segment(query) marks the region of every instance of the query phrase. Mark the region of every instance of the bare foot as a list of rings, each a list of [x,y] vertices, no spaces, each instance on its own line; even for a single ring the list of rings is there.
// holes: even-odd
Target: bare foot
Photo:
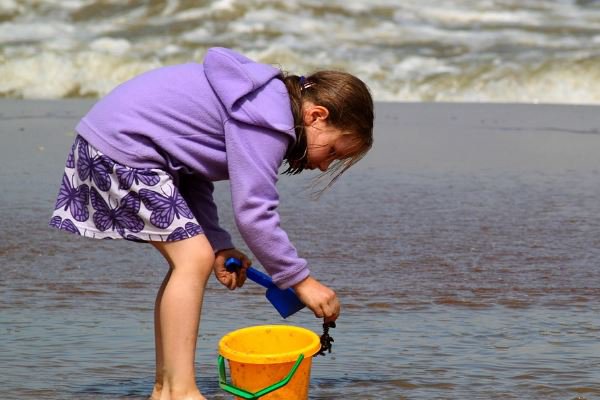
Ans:
[[[189,394],[181,396],[182,395],[174,395],[167,392],[167,391],[163,392],[161,385],[155,385],[152,394],[148,400],[208,400],[198,391],[195,393]]]
[[[147,399],[150,400],[159,400],[161,399],[162,387],[163,386],[162,383],[155,383],[151,396]]]

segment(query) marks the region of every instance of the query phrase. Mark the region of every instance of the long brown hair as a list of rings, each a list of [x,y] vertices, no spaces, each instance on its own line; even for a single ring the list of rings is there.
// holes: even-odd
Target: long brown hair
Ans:
[[[351,134],[356,141],[356,152],[348,159],[336,161],[321,177],[329,174],[332,178],[326,187],[330,186],[340,175],[364,156],[373,145],[373,132],[374,110],[372,97],[366,84],[356,77],[346,72],[325,70],[316,72],[306,77],[282,73],[282,79],[289,93],[297,140],[288,150],[285,159],[289,167],[283,173],[290,174],[298,174],[305,169],[307,161],[306,157],[308,152],[302,106],[305,100],[324,107],[330,112],[327,119],[329,124],[347,134]]]

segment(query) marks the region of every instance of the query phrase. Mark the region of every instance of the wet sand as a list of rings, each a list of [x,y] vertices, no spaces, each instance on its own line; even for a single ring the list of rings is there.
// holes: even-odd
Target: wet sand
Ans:
[[[282,223],[301,252],[310,262],[314,274],[338,290],[344,309],[334,336],[334,354],[314,360],[310,399],[353,397],[384,399],[530,398],[590,400],[600,396],[600,351],[598,347],[600,289],[600,106],[380,103],[376,107],[376,141],[372,152],[317,202],[308,201],[305,176],[280,178]],[[143,399],[152,387],[153,361],[152,312],[154,297],[166,268],[159,256],[137,243],[107,243],[74,237],[46,228],[76,122],[94,102],[90,100],[32,101],[0,100],[0,266],[0,384],[7,399]],[[216,343],[223,334],[246,325],[283,322],[269,307],[260,289],[251,285],[231,294],[212,281],[208,288],[198,349],[199,383],[209,398],[226,399],[217,386]],[[216,192],[223,223],[240,243],[231,217],[226,183],[219,183]],[[319,332],[320,324],[306,311],[286,321]]]

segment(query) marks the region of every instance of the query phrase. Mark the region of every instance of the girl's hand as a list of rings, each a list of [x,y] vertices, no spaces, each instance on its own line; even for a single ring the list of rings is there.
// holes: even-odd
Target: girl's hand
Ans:
[[[215,255],[215,261],[213,267],[214,273],[218,281],[229,289],[233,290],[238,287],[242,287],[246,279],[246,270],[252,263],[250,259],[242,252],[236,249],[226,249],[218,251]],[[225,262],[229,257],[234,257],[240,260],[243,266],[236,272],[229,272],[225,267]]]
[[[340,311],[340,303],[335,292],[328,287],[322,284],[314,278],[309,276],[304,280],[294,286],[294,290],[300,299],[306,306],[312,310],[316,317],[325,319],[325,322],[333,322],[339,317]]]

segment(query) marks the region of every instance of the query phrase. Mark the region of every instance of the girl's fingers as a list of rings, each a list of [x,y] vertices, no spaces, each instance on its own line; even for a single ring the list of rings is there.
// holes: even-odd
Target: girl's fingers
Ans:
[[[244,256],[242,259],[242,268],[240,268],[237,272],[237,287],[242,287],[245,282],[247,278],[247,272],[246,274],[247,269],[252,265],[251,260]]]
[[[340,304],[336,297],[331,302],[327,303],[326,307],[324,310],[323,316],[325,320],[325,322],[329,322],[334,321],[339,317],[340,311]]]
[[[229,274],[229,275],[225,277],[222,283],[224,283],[222,284],[228,288],[230,288],[232,280],[231,274]]]
[[[315,308],[314,313],[315,317],[320,318],[324,318],[326,314],[326,310],[325,305],[320,305],[320,306]]]
[[[241,270],[238,272],[237,281],[237,287],[239,287],[241,288],[245,282],[246,278],[246,274],[245,271]]]

